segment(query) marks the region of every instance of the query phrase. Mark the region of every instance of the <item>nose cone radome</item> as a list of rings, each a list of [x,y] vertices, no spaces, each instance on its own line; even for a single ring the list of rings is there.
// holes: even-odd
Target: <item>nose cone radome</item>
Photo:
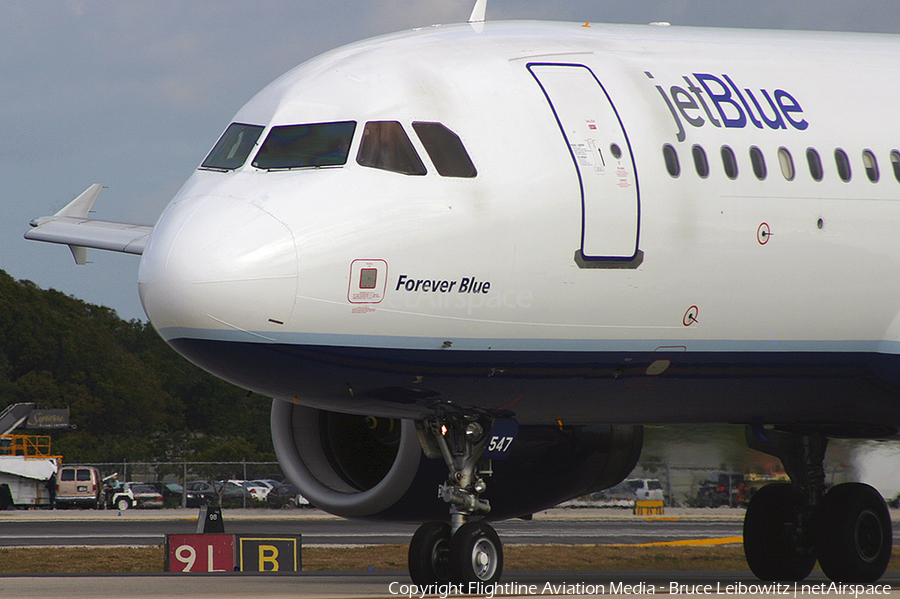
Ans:
[[[210,196],[181,202],[166,211],[157,225],[141,260],[139,286],[142,304],[150,320],[164,338],[199,335],[238,339],[251,336],[257,341],[276,335],[290,319],[297,290],[298,268],[293,235],[286,225],[257,206],[229,197]]]

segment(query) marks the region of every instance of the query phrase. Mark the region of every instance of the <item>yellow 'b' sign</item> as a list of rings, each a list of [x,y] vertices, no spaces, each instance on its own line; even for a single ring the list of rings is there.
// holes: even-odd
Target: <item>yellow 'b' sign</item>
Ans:
[[[259,571],[264,572],[269,571],[274,572],[279,570],[278,555],[278,548],[271,545],[258,545],[259,559]],[[271,564],[271,567],[267,567],[267,564]]]

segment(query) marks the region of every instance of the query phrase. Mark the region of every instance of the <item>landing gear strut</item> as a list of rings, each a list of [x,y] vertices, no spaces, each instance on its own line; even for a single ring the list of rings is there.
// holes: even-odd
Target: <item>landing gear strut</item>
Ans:
[[[490,503],[479,496],[488,488],[483,478],[491,473],[482,457],[489,440],[492,422],[491,418],[454,415],[450,417],[437,417],[423,423],[419,430],[426,446],[432,448],[432,453],[440,454],[448,465],[450,476],[439,488],[438,496],[450,506],[450,524],[435,522],[424,523],[416,532],[409,547],[409,573],[414,583],[421,586],[444,582],[464,583],[475,582],[490,584],[497,582],[502,574],[503,562],[502,544],[495,530],[487,523],[469,518],[487,515],[490,511]]]
[[[756,576],[765,580],[799,581],[809,575],[817,559],[824,573],[832,580],[843,582],[874,582],[884,574],[891,554],[892,536],[889,512],[881,495],[871,486],[859,483],[847,483],[835,486],[826,493],[823,462],[828,440],[824,435],[815,433],[792,433],[747,426],[746,436],[749,447],[779,458],[792,482],[767,485],[754,495],[747,510],[744,525],[744,549],[748,564]]]

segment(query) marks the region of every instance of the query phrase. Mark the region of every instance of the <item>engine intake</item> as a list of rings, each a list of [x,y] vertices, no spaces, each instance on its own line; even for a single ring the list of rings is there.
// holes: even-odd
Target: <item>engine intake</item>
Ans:
[[[322,411],[273,399],[271,418],[273,441],[280,465],[285,475],[312,504],[326,511],[345,517],[371,516],[388,509],[400,501],[415,479],[422,459],[422,452],[413,421],[393,421],[389,435],[363,417]]]

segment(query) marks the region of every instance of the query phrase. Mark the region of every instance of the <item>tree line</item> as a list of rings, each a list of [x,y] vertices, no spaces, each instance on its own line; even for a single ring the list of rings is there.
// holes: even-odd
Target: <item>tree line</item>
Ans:
[[[45,408],[69,408],[73,430],[52,431],[53,452],[62,455],[66,463],[86,463],[131,461],[275,461],[269,428],[270,399],[225,383],[186,361],[164,343],[148,323],[138,320],[124,321],[110,308],[93,305],[51,289],[46,291],[28,280],[17,281],[0,270],[0,410],[17,402],[34,402]]]

